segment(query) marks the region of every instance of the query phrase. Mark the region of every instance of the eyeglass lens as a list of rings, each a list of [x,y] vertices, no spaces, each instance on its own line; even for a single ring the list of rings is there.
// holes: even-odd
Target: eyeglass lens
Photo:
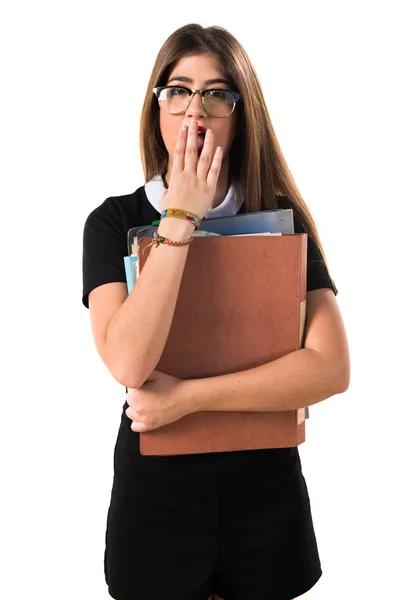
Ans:
[[[235,100],[232,94],[226,91],[220,90],[211,90],[204,94],[203,101],[206,111],[211,115],[218,117],[229,116],[232,112],[235,105]],[[191,95],[185,88],[175,87],[170,87],[162,90],[159,96],[160,107],[167,112],[171,114],[176,114],[185,111],[189,103]]]

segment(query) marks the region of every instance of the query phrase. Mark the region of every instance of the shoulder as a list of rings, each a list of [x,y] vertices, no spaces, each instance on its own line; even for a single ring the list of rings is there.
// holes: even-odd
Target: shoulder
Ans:
[[[83,275],[83,304],[88,307],[88,294],[95,288],[106,283],[120,282],[126,283],[123,257],[127,254],[127,233],[133,227],[150,224],[156,218],[158,214],[148,200],[143,186],[130,194],[109,197],[93,210],[88,216],[85,223],[83,235],[83,257],[82,261]]]
[[[93,210],[91,212],[86,219],[85,228],[93,226],[97,227],[122,230],[139,225],[148,224],[150,219],[154,219],[153,215],[154,211],[146,196],[144,186],[140,186],[135,192],[129,194],[109,197]]]
[[[148,225],[158,218],[158,214],[148,200],[143,186],[130,194],[109,197],[93,210],[86,219],[83,231],[83,257],[87,273],[93,268],[89,261],[97,260],[103,264],[118,260],[126,254],[127,246],[127,234],[131,228]]]

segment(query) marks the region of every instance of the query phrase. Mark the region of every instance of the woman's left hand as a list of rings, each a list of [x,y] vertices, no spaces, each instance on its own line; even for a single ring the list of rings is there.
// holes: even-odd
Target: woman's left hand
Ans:
[[[132,420],[131,429],[137,432],[143,432],[155,429],[167,424],[175,421],[196,410],[191,407],[187,391],[189,381],[179,379],[165,374],[158,371],[154,371],[147,381],[139,389],[128,389],[126,400],[129,405],[125,412],[128,417]]]

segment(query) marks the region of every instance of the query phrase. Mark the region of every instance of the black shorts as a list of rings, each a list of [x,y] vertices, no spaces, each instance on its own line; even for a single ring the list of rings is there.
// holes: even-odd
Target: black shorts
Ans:
[[[302,472],[298,448],[293,448],[167,457],[145,457],[139,453],[139,435],[130,429],[131,420],[125,414],[128,404],[124,403],[114,455],[114,478],[107,520],[106,541],[104,560],[105,576],[110,595],[117,600],[206,600],[213,591],[225,600],[290,600],[306,592],[317,582],[322,573],[314,531],[307,488]]]

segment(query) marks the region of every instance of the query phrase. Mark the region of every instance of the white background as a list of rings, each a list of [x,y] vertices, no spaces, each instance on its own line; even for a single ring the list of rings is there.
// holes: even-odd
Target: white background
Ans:
[[[1,72],[1,351],[1,595],[8,600],[37,597],[43,600],[100,600],[108,598],[103,572],[105,522],[111,491],[114,447],[125,391],[114,381],[94,350],[88,313],[81,303],[82,230],[87,215],[108,196],[131,193],[144,182],[138,150],[139,117],[145,90],[158,49],[172,31],[189,22],[227,27],[245,47],[260,77],[275,130],[292,173],[317,222],[333,276],[339,289],[338,299],[348,333],[352,358],[352,383],[348,391],[312,408],[301,456],[309,490],[324,575],[315,588],[304,596],[308,600],[400,598],[397,573],[399,556],[398,431],[399,300],[394,290],[399,272],[397,232],[399,217],[399,161],[398,24],[394,16],[395,2],[265,2],[261,11],[256,1],[147,3],[78,1],[61,2],[3,2],[0,16]]]

